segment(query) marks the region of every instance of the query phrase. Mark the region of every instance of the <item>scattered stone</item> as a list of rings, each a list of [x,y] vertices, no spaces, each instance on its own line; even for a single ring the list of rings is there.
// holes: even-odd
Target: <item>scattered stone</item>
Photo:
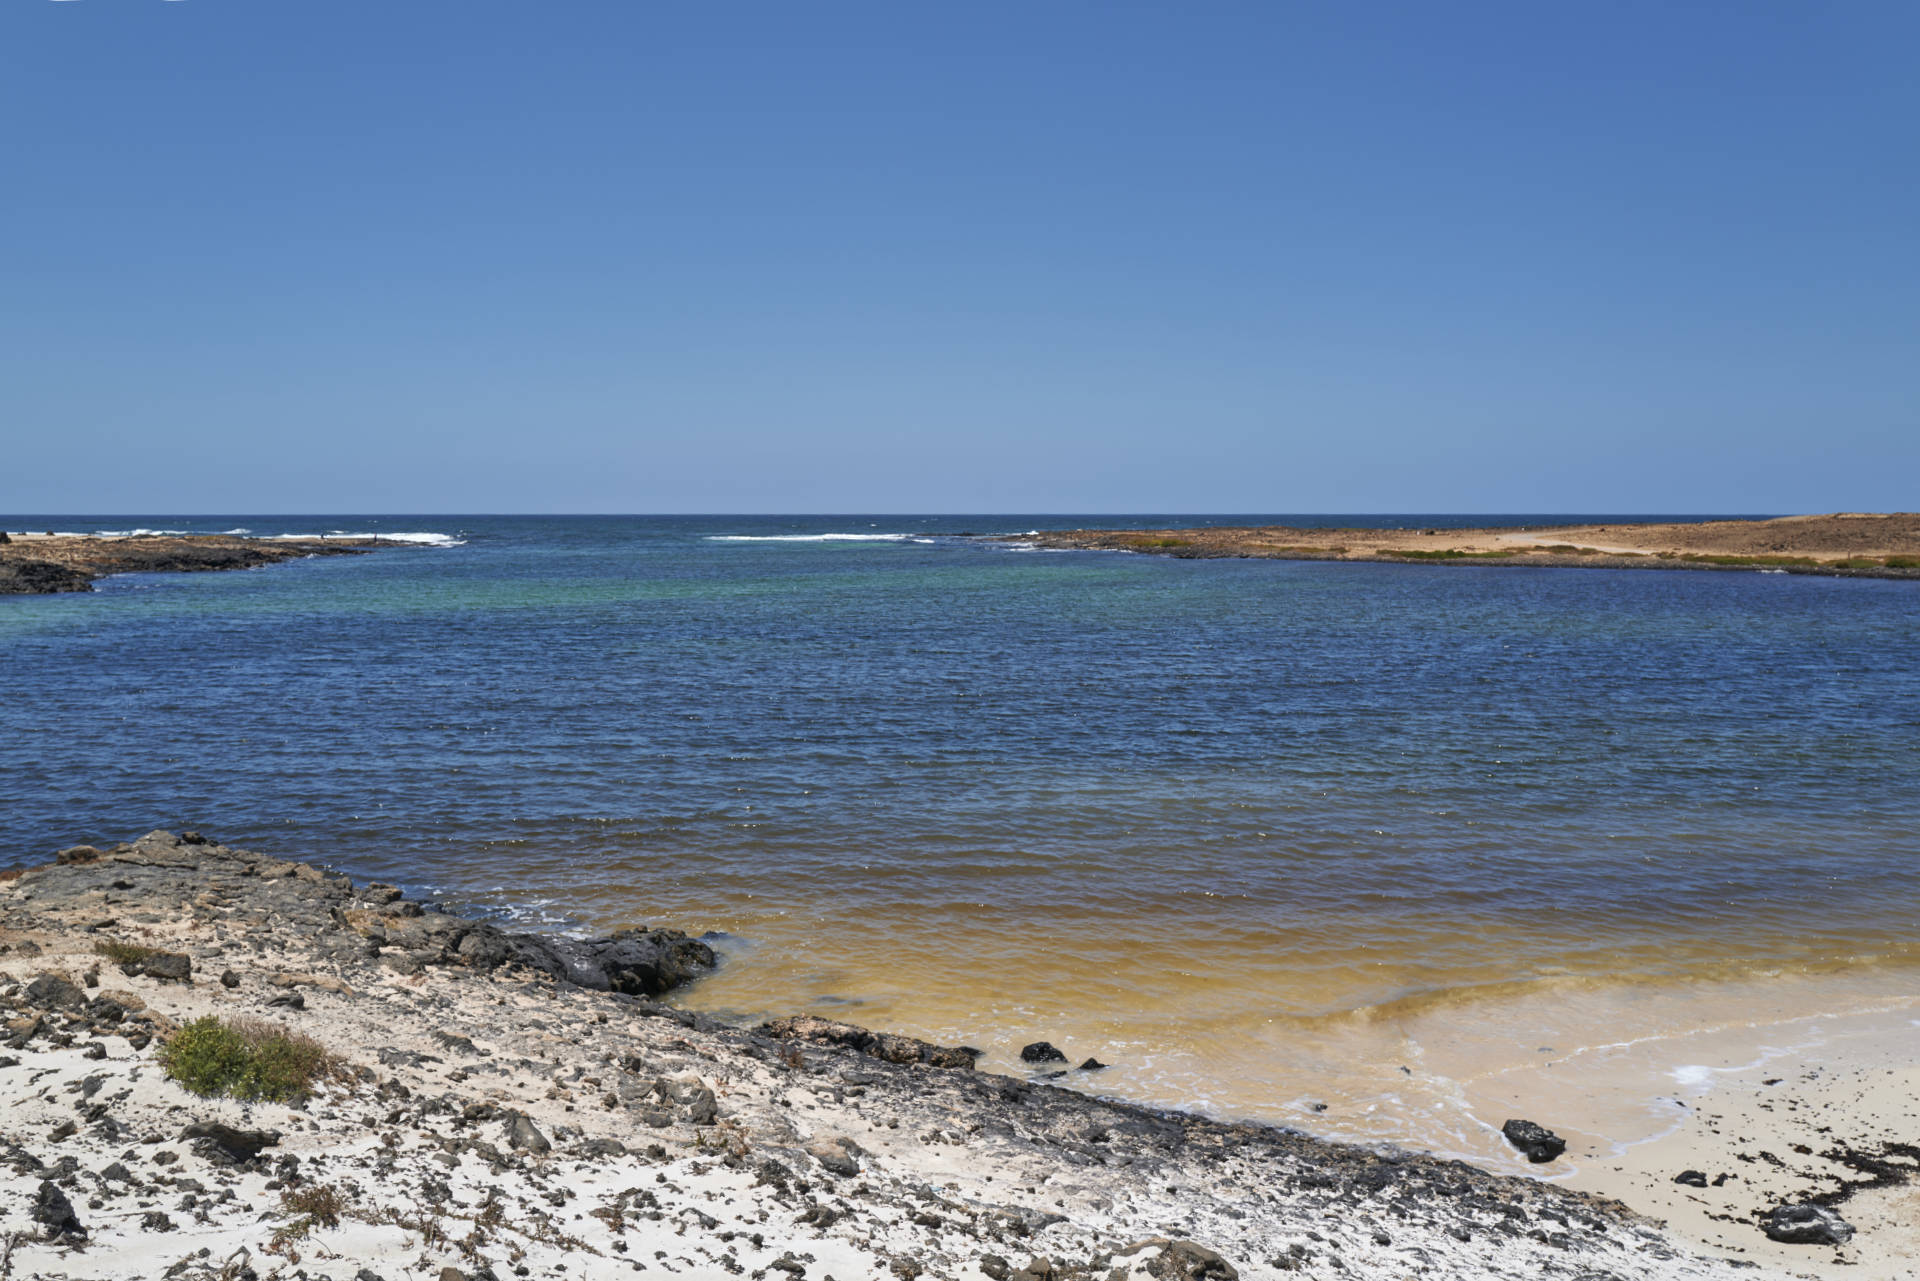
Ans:
[[[238,974],[231,969],[227,969],[220,975],[220,984],[229,990],[238,988],[241,984],[241,980]]]
[[[74,984],[63,975],[42,974],[30,983],[23,994],[25,1001],[31,1006],[43,1009],[79,1009],[87,1004],[88,999],[83,989]]]
[[[1855,1231],[1854,1227],[1829,1208],[1813,1203],[1783,1204],[1772,1209],[1762,1224],[1765,1235],[1772,1240],[1786,1244],[1843,1245],[1851,1239]]]
[[[1512,1145],[1523,1153],[1531,1163],[1543,1163],[1551,1161],[1564,1152],[1566,1145],[1565,1141],[1549,1130],[1531,1121],[1519,1119],[1509,1119],[1503,1124],[1502,1133]]]
[[[1049,1042],[1039,1041],[1026,1045],[1020,1052],[1021,1061],[1031,1063],[1067,1062],[1067,1056]]]
[[[217,1165],[240,1165],[252,1160],[264,1149],[278,1144],[280,1136],[276,1131],[242,1130],[214,1121],[203,1121],[188,1125],[181,1133],[181,1139],[195,1141],[195,1151]]]
[[[524,1113],[516,1112],[510,1114],[505,1135],[506,1140],[513,1149],[532,1152],[537,1155],[550,1152],[552,1146],[550,1142]]]
[[[1672,1179],[1672,1183],[1695,1187],[1704,1188],[1708,1186],[1708,1179],[1704,1172],[1690,1169],[1683,1171]]]
[[[806,1150],[824,1169],[833,1174],[848,1177],[858,1174],[860,1168],[856,1156],[861,1150],[851,1139],[840,1136],[822,1136],[809,1143]]]
[[[71,1203],[58,1186],[49,1180],[43,1179],[38,1186],[30,1214],[33,1221],[44,1228],[49,1239],[85,1236],[86,1230],[77,1218]]]

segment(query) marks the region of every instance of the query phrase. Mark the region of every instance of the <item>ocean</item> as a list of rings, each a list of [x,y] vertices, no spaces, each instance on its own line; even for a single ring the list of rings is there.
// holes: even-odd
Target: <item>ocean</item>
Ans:
[[[1561,1107],[1562,1128],[1636,1142],[1724,1066],[1770,1053],[1818,1056],[1825,1020],[1912,1013],[1920,963],[1920,588],[1910,582],[1741,573],[1167,559],[1122,553],[1048,552],[980,536],[1047,528],[1269,523],[1447,526],[1629,519],[1616,516],[1153,516],[936,517],[0,516],[7,529],[376,532],[407,539],[393,549],[234,573],[115,576],[88,595],[0,598],[0,865],[166,826],[383,880],[537,928],[590,930],[643,921],[712,934],[724,964],[679,1000],[728,1019],[805,1011],[988,1050],[987,1069],[1019,1071],[1018,1047],[1042,1039],[1113,1066],[1061,1079],[1094,1092],[1497,1161],[1514,1159],[1493,1134],[1507,1106]]]

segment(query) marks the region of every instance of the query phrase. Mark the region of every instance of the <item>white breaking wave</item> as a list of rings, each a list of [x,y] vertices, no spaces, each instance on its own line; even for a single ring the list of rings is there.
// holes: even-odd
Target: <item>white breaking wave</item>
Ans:
[[[434,532],[397,532],[371,531],[361,532],[333,530],[322,533],[281,534],[268,536],[265,541],[339,539],[377,539],[384,542],[404,543],[427,546],[448,547],[465,545],[465,539],[452,535]]]
[[[719,535],[707,536],[706,541],[747,542],[832,542],[837,541],[872,542],[931,541],[902,533],[824,533],[819,534],[767,535],[763,536],[745,535]]]
[[[102,537],[133,537],[156,536],[175,536],[188,534],[190,531],[178,529],[159,529],[137,528],[129,530],[96,530],[94,536]]]

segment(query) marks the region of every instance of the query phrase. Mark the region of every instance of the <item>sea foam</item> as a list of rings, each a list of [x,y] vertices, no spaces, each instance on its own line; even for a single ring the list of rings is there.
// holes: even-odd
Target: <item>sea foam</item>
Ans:
[[[884,542],[929,541],[904,533],[825,533],[819,534],[763,535],[708,535],[705,541],[738,542]]]

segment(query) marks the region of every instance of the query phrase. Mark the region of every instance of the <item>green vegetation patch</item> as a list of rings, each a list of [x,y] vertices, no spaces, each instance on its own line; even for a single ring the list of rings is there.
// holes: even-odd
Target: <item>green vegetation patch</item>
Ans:
[[[1809,557],[1776,556],[1756,555],[1752,556],[1697,554],[1684,554],[1679,558],[1690,562],[1732,566],[1789,566],[1816,567],[1820,562]]]
[[[1166,537],[1157,539],[1139,538],[1132,538],[1125,540],[1134,546],[1143,547],[1163,548],[1184,547],[1192,545],[1191,540],[1182,538]]]
[[[1920,569],[1920,557],[1898,556],[1890,556],[1884,560],[1885,567],[1891,569]]]
[[[106,958],[119,965],[136,965],[159,953],[162,949],[118,940],[97,942],[94,948],[96,954]]]
[[[1428,550],[1398,549],[1382,549],[1379,554],[1383,555],[1417,560],[1440,561],[1473,559],[1506,558],[1513,556],[1515,552],[1506,549],[1478,552],[1471,552],[1454,549]]]
[[[291,1101],[307,1097],[317,1081],[337,1071],[336,1061],[316,1040],[260,1020],[224,1019],[209,1015],[185,1025],[169,1037],[157,1055],[166,1075],[193,1093],[208,1097],[226,1095],[245,1100]]]

